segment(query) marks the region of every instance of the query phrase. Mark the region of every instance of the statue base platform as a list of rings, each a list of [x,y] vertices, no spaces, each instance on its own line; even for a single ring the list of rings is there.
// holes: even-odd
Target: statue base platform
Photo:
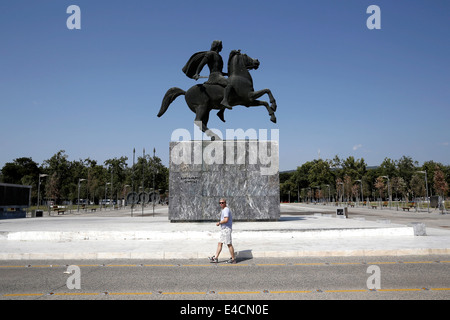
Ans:
[[[276,221],[280,218],[279,162],[278,141],[239,140],[200,141],[183,141],[170,143],[169,188],[169,221],[177,222],[219,221],[220,215],[219,199],[224,197],[233,215],[233,221]]]

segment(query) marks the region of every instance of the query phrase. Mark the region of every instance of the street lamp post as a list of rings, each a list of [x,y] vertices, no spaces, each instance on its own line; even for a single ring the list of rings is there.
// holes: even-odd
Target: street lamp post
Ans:
[[[78,197],[77,208],[77,212],[79,212],[79,208],[80,196],[80,185],[81,181],[85,181],[87,179],[83,179],[79,178],[78,183]]]
[[[330,198],[330,185],[328,185],[330,184],[324,185],[328,187],[328,198],[327,196],[328,200],[328,204],[329,206]]]
[[[344,183],[342,182],[338,182],[338,184],[341,184],[343,188],[341,196],[342,200],[343,203],[344,197]]]
[[[111,195],[110,200],[110,204],[112,207],[112,209],[116,208],[114,207],[113,198],[113,173],[114,169],[115,168],[111,167],[111,192],[110,190]]]
[[[317,196],[318,200],[316,201],[315,197],[316,193],[317,192],[313,191],[314,195],[314,201],[315,203],[320,202],[320,186],[315,186],[317,187],[313,187],[313,189],[318,189],[318,193]]]
[[[426,190],[427,204],[427,211],[429,214],[429,205],[428,192],[427,177],[427,172],[426,170],[424,171],[417,171],[417,173],[424,173],[425,175]]]
[[[308,187],[308,195],[309,201],[307,201],[308,204],[311,200],[312,202],[311,197],[311,187]]]
[[[108,181],[105,185],[105,199],[104,197],[105,203],[105,212],[106,210],[106,204],[107,190],[107,185],[112,184],[109,182]]]
[[[144,206],[145,198],[144,191],[145,193],[144,184],[144,176],[145,162],[146,164],[145,157],[145,148],[143,148],[143,153],[142,170],[142,207],[141,205],[142,213],[142,217],[144,213]]]
[[[363,190],[362,183],[362,179],[360,180],[356,180],[356,182],[360,182],[361,188],[361,202],[363,202]]]
[[[41,183],[40,180],[41,182],[40,178],[46,177],[49,175],[47,174],[39,174],[38,183],[38,211],[40,208],[40,185]]]
[[[155,202],[156,198],[155,189],[155,175],[157,172],[156,173],[155,162],[155,153],[156,151],[154,147],[153,152],[153,169],[152,167],[153,175],[153,187],[152,200],[153,216],[154,218],[155,210]]]
[[[127,184],[125,185],[124,186],[124,194],[123,207],[126,207],[127,201],[127,188],[132,186],[129,185]]]
[[[390,184],[389,177],[387,176],[382,176],[382,177],[387,179],[388,183],[388,192],[389,204],[389,208],[391,208],[391,199],[390,188]]]
[[[133,201],[131,205],[131,217],[133,217],[133,211],[135,199],[134,192],[134,184],[135,166],[135,148],[133,148],[133,159],[132,176],[132,182],[131,191],[133,195],[132,200]]]

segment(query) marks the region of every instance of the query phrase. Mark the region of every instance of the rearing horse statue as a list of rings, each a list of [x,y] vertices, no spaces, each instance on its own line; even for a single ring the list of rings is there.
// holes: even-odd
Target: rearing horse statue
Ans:
[[[270,90],[266,89],[254,91],[252,78],[249,70],[258,68],[260,64],[258,60],[241,53],[240,50],[233,50],[230,54],[228,62],[228,86],[226,87],[229,106],[234,106],[241,105],[247,107],[265,106],[270,116],[270,120],[276,124],[275,112],[277,107],[276,102]],[[190,109],[196,114],[195,123],[200,126],[200,129],[214,140],[219,138],[207,127],[210,111],[214,109],[221,110],[225,108],[221,103],[224,97],[224,87],[214,84],[209,84],[205,83],[193,86],[187,92],[177,87],[170,88],[166,93],[163,99],[160,110],[157,116],[160,117],[165,113],[172,102],[180,95],[185,95],[186,102]],[[266,101],[256,100],[265,94],[269,95],[270,105]]]

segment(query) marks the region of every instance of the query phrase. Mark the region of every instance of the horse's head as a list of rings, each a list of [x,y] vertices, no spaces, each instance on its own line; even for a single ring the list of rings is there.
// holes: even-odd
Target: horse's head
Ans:
[[[258,59],[254,59],[250,57],[246,54],[241,54],[243,61],[244,64],[247,69],[253,69],[257,70],[260,64],[259,60]]]
[[[259,68],[260,62],[256,59],[254,59],[250,57],[246,54],[241,53],[240,50],[232,50],[230,53],[228,65],[228,70],[236,70],[236,67],[244,68],[248,70],[255,69],[255,70]]]

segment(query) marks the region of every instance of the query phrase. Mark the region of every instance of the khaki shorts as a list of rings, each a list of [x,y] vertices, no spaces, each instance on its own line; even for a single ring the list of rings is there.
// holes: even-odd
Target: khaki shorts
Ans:
[[[232,239],[231,232],[232,234],[232,229],[228,228],[223,228],[222,230],[221,228],[219,242],[227,245],[232,244]]]

